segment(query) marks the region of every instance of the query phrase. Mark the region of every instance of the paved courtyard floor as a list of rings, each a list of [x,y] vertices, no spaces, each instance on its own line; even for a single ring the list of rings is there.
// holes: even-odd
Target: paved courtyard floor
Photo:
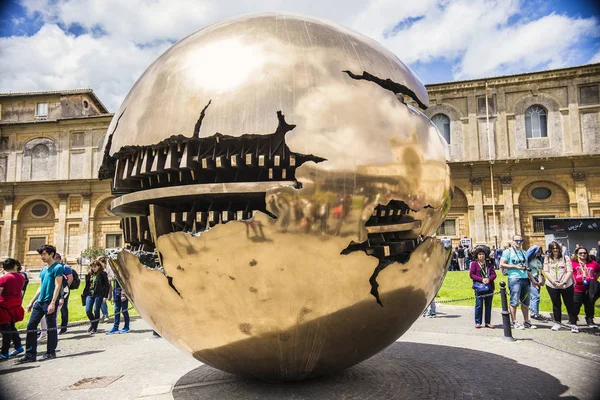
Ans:
[[[269,399],[367,399],[536,399],[572,398],[587,399],[600,399],[600,337],[584,333],[573,334],[565,330],[553,333],[549,324],[539,322],[537,330],[513,331],[516,342],[511,343],[504,341],[499,310],[493,313],[492,321],[498,329],[474,329],[472,307],[438,305],[438,318],[420,318],[406,334],[382,353],[350,369],[328,377],[295,384],[273,384],[244,380],[203,365],[161,339],[154,339],[150,327],[139,318],[132,321],[132,332],[123,335],[87,334],[86,327],[74,328],[60,338],[57,359],[18,366],[12,360],[0,362],[0,399],[145,399],[228,399],[232,398]],[[110,329],[110,324],[102,324],[101,328]],[[85,384],[97,387],[84,389]]]

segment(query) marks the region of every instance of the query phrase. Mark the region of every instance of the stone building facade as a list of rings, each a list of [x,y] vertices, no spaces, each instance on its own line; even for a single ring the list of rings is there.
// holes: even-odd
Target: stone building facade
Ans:
[[[600,217],[600,86],[600,63],[585,66],[484,79],[427,85],[430,98],[430,107],[426,112],[449,143],[449,161],[455,186],[454,200],[446,221],[437,235],[452,238],[454,246],[463,237],[471,237],[474,243],[501,244],[510,241],[515,232],[524,236],[526,247],[536,244],[545,246],[542,218]],[[486,114],[486,84],[488,97],[488,109]],[[496,230],[494,226],[494,207],[496,218]],[[593,237],[593,244],[600,239]]]
[[[10,256],[18,258],[28,268],[38,267],[42,263],[36,249],[45,242],[55,244],[60,253],[66,256],[69,263],[74,264],[82,251],[89,246],[109,247],[120,246],[122,238],[118,218],[107,209],[112,198],[109,183],[97,181],[97,170],[101,160],[98,150],[103,141],[112,116],[91,89],[28,93],[0,93],[0,259]]]
[[[523,234],[526,246],[545,243],[541,218],[600,216],[600,63],[586,66],[484,79],[427,85],[430,97],[430,107],[426,112],[449,143],[449,161],[455,185],[454,199],[446,221],[437,233],[450,239],[456,245],[462,237],[471,237],[475,243],[500,244],[510,240],[514,232]],[[83,250],[89,246],[118,247],[123,243],[119,218],[110,212],[110,182],[97,180],[97,171],[101,160],[99,152],[112,116],[91,89],[32,93],[0,93],[0,259],[9,256],[19,258],[29,269],[41,264],[35,249],[45,242],[53,243],[72,265]],[[486,115],[486,84],[488,96],[488,111]],[[494,208],[498,228],[494,229]]]

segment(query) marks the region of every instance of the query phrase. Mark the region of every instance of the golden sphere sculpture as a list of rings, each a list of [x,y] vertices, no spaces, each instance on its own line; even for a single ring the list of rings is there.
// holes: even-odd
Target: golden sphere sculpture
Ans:
[[[347,368],[378,353],[404,334],[432,299],[444,277],[450,253],[434,235],[450,206],[452,186],[446,159],[447,145],[430,120],[419,110],[428,107],[428,93],[419,79],[393,54],[373,40],[338,25],[308,17],[286,14],[259,14],[228,20],[198,31],[172,46],[147,69],[130,91],[109,127],[99,178],[112,180],[112,211],[121,217],[126,247],[111,260],[116,275],[140,313],[165,339],[204,363],[234,374],[270,381],[300,380]]]

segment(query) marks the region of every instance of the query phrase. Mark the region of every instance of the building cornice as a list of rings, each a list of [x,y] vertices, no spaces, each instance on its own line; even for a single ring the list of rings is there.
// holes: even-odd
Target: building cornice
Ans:
[[[484,89],[486,83],[490,86],[504,86],[517,84],[536,83],[540,81],[552,79],[570,79],[592,75],[600,75],[600,63],[587,65],[528,73],[492,77],[469,80],[427,84],[425,85],[431,97],[431,93],[444,91],[448,91],[470,89]]]
[[[108,113],[108,109],[96,95],[92,89],[72,89],[68,90],[43,91],[31,92],[8,92],[0,93],[0,98],[23,97],[55,96],[57,95],[61,96],[83,94],[88,94],[99,109],[102,113]]]
[[[66,118],[61,118],[49,120],[37,120],[27,121],[5,122],[0,122],[0,128],[5,127],[24,125],[34,125],[56,123],[66,122],[88,120],[108,118],[112,119],[115,113],[107,113],[104,114],[89,116],[72,117]]]

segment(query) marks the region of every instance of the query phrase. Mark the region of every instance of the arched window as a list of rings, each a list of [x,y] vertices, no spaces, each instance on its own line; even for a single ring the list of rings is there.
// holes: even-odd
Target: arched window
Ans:
[[[525,116],[526,138],[536,138],[547,137],[547,111],[542,107],[538,105],[535,105],[528,108],[525,112]]]
[[[41,180],[48,179],[49,175],[49,154],[50,152],[48,148],[45,144],[37,144],[32,150],[32,180]]]
[[[435,114],[431,119],[434,124],[440,132],[445,139],[448,144],[452,143],[451,142],[450,131],[450,120],[447,115],[441,114]]]

